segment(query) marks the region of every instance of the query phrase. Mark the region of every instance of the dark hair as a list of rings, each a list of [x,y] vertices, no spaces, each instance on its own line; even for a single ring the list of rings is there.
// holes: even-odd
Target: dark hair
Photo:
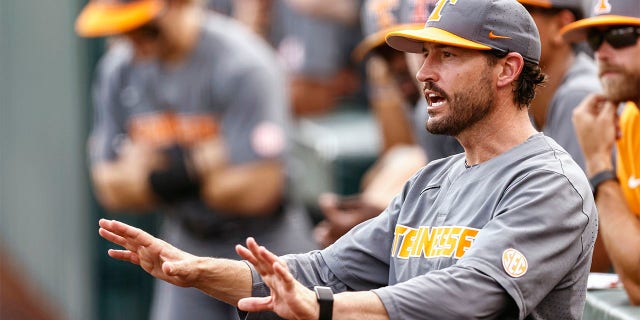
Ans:
[[[521,108],[528,108],[535,95],[537,87],[546,81],[546,74],[543,73],[539,65],[536,63],[524,60],[524,65],[521,73],[514,84],[513,92],[514,94],[514,102]],[[488,61],[491,66],[495,65],[499,59],[504,57],[508,54],[506,51],[490,50],[488,55]]]
[[[535,96],[537,87],[546,82],[547,76],[542,71],[539,65],[525,60],[524,66],[519,78],[516,81],[516,85],[514,89],[514,101],[522,107],[528,107]]]

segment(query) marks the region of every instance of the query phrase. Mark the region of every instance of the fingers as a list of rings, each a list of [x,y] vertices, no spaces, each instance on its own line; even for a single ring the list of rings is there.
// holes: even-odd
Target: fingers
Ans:
[[[137,254],[140,247],[147,247],[151,245],[153,237],[139,229],[114,220],[99,219],[99,223],[100,227],[98,232],[104,239],[121,246],[128,250],[109,250],[108,252],[109,256],[116,259],[130,262],[136,264],[140,265],[140,259]]]
[[[238,245],[236,248],[237,253],[244,259],[250,262],[262,276],[271,275],[275,274],[274,264],[278,264],[287,269],[286,264],[275,255],[264,247],[258,245],[254,238],[248,237],[246,243],[246,247]]]
[[[245,298],[238,301],[238,308],[245,311],[252,312],[256,312],[269,310],[275,312],[283,318],[308,318],[309,312],[305,310],[302,302],[303,298],[299,293],[303,293],[302,288],[305,290],[295,279],[288,269],[284,261],[279,258],[264,247],[259,245],[253,238],[247,238],[246,247],[241,246],[237,246],[237,252],[253,264],[262,277],[265,283],[271,289],[271,296],[259,298]],[[299,313],[302,309],[303,313]],[[298,316],[303,314],[306,316]]]
[[[99,226],[104,229],[114,234],[123,238],[127,243],[139,246],[149,246],[155,238],[140,229],[136,228],[115,220],[99,219]],[[122,244],[115,242],[118,244],[122,245]]]
[[[257,263],[257,258],[253,255],[251,251],[241,245],[236,245],[235,249],[239,256],[246,260],[255,266]]]
[[[318,198],[318,204],[322,210],[328,210],[336,208],[338,203],[338,197],[336,194],[330,193],[323,193],[325,194],[321,194]]]
[[[235,249],[237,254],[243,259],[255,266],[257,262],[256,261],[255,256],[254,258],[250,251],[241,245],[236,245]]]
[[[294,289],[295,285],[295,280],[292,275],[284,264],[277,262],[273,264],[273,268],[275,272],[276,275],[279,276],[280,280],[283,282],[282,285],[284,287],[285,291],[290,292]]]
[[[115,244],[119,245],[123,247],[126,247],[127,242],[124,238],[113,233],[103,228],[99,228],[99,235],[103,237],[105,239]]]
[[[600,111],[603,102],[605,102],[605,97],[599,94],[590,94],[584,99],[576,109],[579,112],[587,112],[593,114],[598,114]]]
[[[257,251],[253,253],[256,254],[262,265],[269,269],[273,272],[274,265],[277,265],[286,268],[286,266],[284,262],[280,260],[277,256],[262,246],[258,247],[256,242],[256,249]]]
[[[263,264],[270,264],[276,261],[277,257],[274,255],[264,247],[258,245],[254,238],[250,237],[246,240],[247,247],[256,258],[256,262]]]
[[[599,129],[604,125],[614,124],[616,112],[616,106],[612,103],[606,100],[604,96],[597,94],[592,94],[588,96],[574,109],[572,119],[578,137],[592,134],[595,129]]]
[[[272,310],[271,306],[273,300],[271,296],[265,297],[253,297],[240,299],[238,302],[238,309],[248,312],[256,312],[268,310]]]
[[[256,269],[260,274],[266,274],[268,271],[264,268],[266,267],[263,260],[260,259],[258,254],[259,248],[257,244],[253,238],[249,237],[246,243],[246,247],[239,245],[236,246],[236,252],[244,259],[251,263]]]
[[[602,110],[601,115],[604,117],[610,118],[612,121],[616,117],[617,111],[617,106],[613,103],[609,101],[604,102],[600,105],[602,105],[601,110]]]
[[[126,250],[121,250],[109,249],[108,251],[108,255],[113,258],[124,261],[139,265],[140,263],[139,257],[134,253],[130,251]]]

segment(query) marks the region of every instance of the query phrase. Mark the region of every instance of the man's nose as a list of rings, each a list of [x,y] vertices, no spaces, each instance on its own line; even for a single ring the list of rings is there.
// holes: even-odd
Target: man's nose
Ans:
[[[433,63],[429,57],[425,58],[421,66],[416,75],[416,79],[421,82],[433,82],[437,81],[437,74],[435,68],[433,67]]]

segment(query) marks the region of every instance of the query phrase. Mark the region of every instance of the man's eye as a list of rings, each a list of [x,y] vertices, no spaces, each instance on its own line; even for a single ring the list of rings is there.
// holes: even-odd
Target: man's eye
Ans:
[[[447,51],[443,51],[442,55],[444,56],[442,57],[452,57],[453,55],[452,53]]]

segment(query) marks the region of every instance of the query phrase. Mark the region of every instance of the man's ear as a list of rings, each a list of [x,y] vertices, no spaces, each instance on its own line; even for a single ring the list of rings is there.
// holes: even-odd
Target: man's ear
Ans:
[[[524,63],[523,57],[518,53],[513,52],[509,52],[504,58],[502,58],[498,64],[499,68],[497,77],[497,81],[496,85],[499,87],[507,86],[511,86],[518,78],[523,69]]]
[[[557,13],[553,19],[554,27],[553,31],[555,34],[552,39],[555,45],[563,45],[567,42],[563,38],[561,33],[558,31],[568,24],[576,21],[575,15],[569,9],[564,9]]]

